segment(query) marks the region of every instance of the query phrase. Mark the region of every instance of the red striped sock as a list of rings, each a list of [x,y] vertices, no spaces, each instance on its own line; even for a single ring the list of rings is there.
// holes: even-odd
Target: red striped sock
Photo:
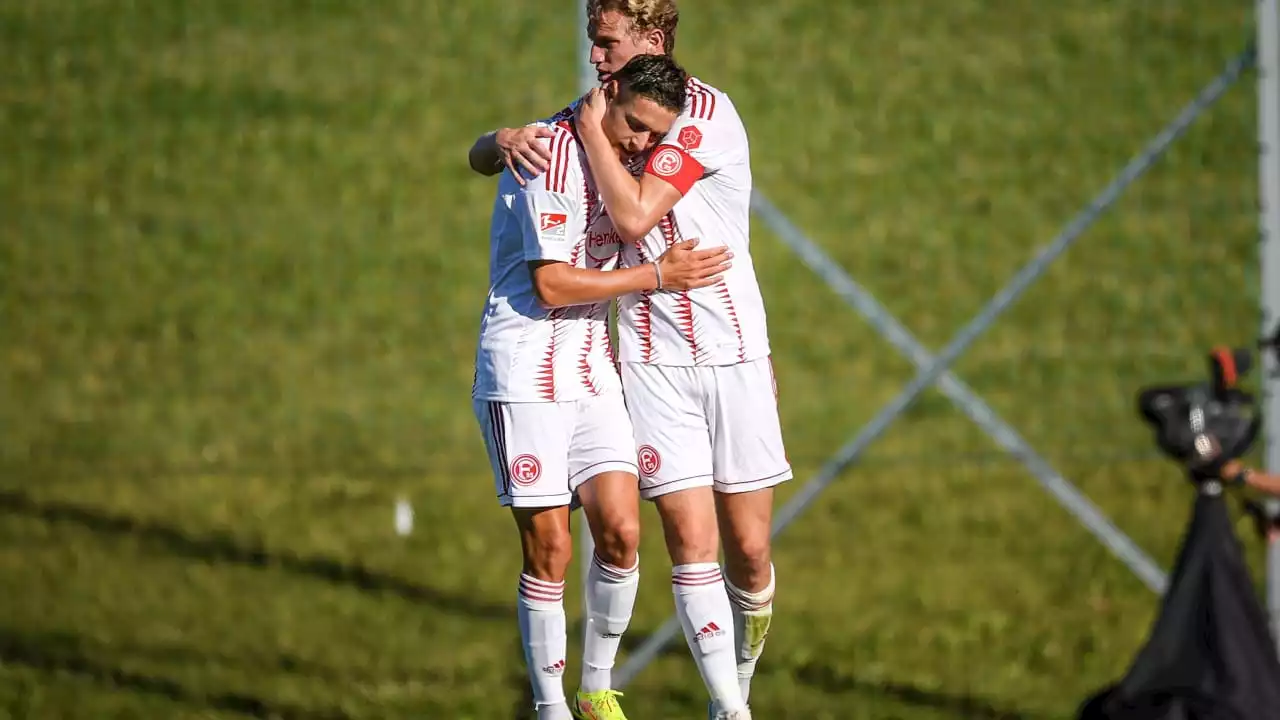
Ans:
[[[672,570],[672,585],[677,613],[683,627],[688,645],[713,702],[721,710],[731,712],[745,709],[738,681],[732,611],[720,568],[716,563],[695,563],[674,566]]]
[[[520,577],[517,611],[527,667],[530,676],[534,699],[540,718],[561,716],[569,717],[562,682],[566,661],[566,621],[563,603],[565,583],[543,580],[522,573]]]
[[[628,569],[619,568],[603,561],[594,555],[588,572],[586,591],[586,610],[588,626],[584,641],[581,689],[586,692],[595,692],[612,688],[611,674],[623,633],[627,630],[633,613],[639,582],[638,559],[635,566]]]

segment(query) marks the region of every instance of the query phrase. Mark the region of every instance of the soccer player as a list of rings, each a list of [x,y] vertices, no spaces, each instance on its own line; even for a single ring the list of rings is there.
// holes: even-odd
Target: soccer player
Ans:
[[[656,502],[673,566],[672,583],[676,607],[688,644],[712,698],[712,717],[746,719],[751,680],[770,628],[775,585],[770,539],[774,487],[793,476],[782,441],[764,306],[748,252],[752,180],[746,132],[732,102],[723,92],[690,78],[688,101],[678,120],[650,156],[639,181],[606,149],[594,127],[603,108],[597,91],[576,104],[581,138],[608,213],[624,243],[622,265],[641,264],[690,236],[733,249],[737,263],[715,287],[666,294],[644,291],[620,298],[619,324],[623,382],[637,441],[642,497]],[[672,0],[589,0],[592,61],[602,81],[638,53],[672,53],[679,14]],[[481,137],[471,151],[471,164],[476,171],[518,165],[537,171],[540,153],[529,149],[537,128],[501,129]],[[716,561],[721,538],[727,561],[723,575]]]
[[[572,117],[553,126],[546,172],[520,185],[509,171],[500,179],[492,216],[489,291],[481,320],[473,398],[501,504],[512,508],[524,552],[518,599],[518,617],[538,718],[559,720],[571,716],[560,679],[565,667],[564,575],[572,552],[568,505],[576,492],[598,546],[590,565],[586,593],[588,624],[581,685],[571,713],[586,720],[625,720],[611,685],[611,668],[634,607],[638,577],[638,485],[635,443],[608,337],[607,307],[615,297],[631,292],[698,289],[712,285],[730,266],[728,249],[693,250],[693,241],[673,248],[652,262],[614,270],[621,245],[598,200]],[[593,129],[603,133],[616,163],[652,147],[671,125],[686,99],[686,73],[666,56],[637,56],[614,74],[603,94],[605,107]]]

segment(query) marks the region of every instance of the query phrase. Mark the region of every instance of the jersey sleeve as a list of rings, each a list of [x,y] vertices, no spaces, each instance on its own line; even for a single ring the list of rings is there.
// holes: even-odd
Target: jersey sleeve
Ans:
[[[693,93],[688,109],[678,117],[662,142],[652,151],[644,171],[669,183],[683,195],[699,180],[706,176],[714,174],[730,162],[734,149],[734,141],[727,129],[717,122],[713,111],[714,103]]]
[[[530,126],[537,126],[548,127],[553,126],[562,121],[571,119],[574,115],[578,106],[581,102],[581,97],[573,101],[567,106],[554,114],[548,117],[537,120],[528,124]]]
[[[568,132],[559,132],[549,140],[551,159],[546,170],[527,182],[517,193],[512,206],[520,221],[524,257],[526,261],[571,261],[585,221],[583,216],[585,192],[576,143]]]

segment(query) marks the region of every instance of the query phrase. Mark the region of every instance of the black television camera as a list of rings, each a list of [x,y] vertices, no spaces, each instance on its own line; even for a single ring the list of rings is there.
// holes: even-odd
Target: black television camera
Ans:
[[[1139,392],[1139,413],[1153,427],[1159,448],[1182,465],[1196,485],[1195,506],[1149,636],[1123,677],[1085,698],[1077,720],[1273,720],[1280,715],[1280,660],[1222,492],[1224,470],[1238,481],[1258,488],[1258,478],[1238,462],[1257,437],[1262,422],[1253,397],[1238,386],[1252,364],[1250,351],[1218,349],[1209,355],[1210,375],[1208,382],[1150,387]],[[1278,531],[1274,520],[1263,515],[1261,505],[1244,502],[1261,533]]]
[[[1156,442],[1163,452],[1183,465],[1195,482],[1221,479],[1223,465],[1246,454],[1258,435],[1262,419],[1253,396],[1239,387],[1239,383],[1252,367],[1253,357],[1249,350],[1218,348],[1209,354],[1210,378],[1208,382],[1150,387],[1140,391],[1138,401],[1140,415],[1154,428]]]

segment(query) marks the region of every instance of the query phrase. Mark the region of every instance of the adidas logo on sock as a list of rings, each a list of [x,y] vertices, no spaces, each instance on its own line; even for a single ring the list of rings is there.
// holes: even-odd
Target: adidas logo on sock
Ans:
[[[726,632],[720,628],[713,622],[708,622],[695,636],[695,640],[699,642],[715,637],[723,636]]]
[[[541,668],[542,672],[555,676],[559,676],[563,674],[566,664],[566,660],[562,659],[551,665]]]

